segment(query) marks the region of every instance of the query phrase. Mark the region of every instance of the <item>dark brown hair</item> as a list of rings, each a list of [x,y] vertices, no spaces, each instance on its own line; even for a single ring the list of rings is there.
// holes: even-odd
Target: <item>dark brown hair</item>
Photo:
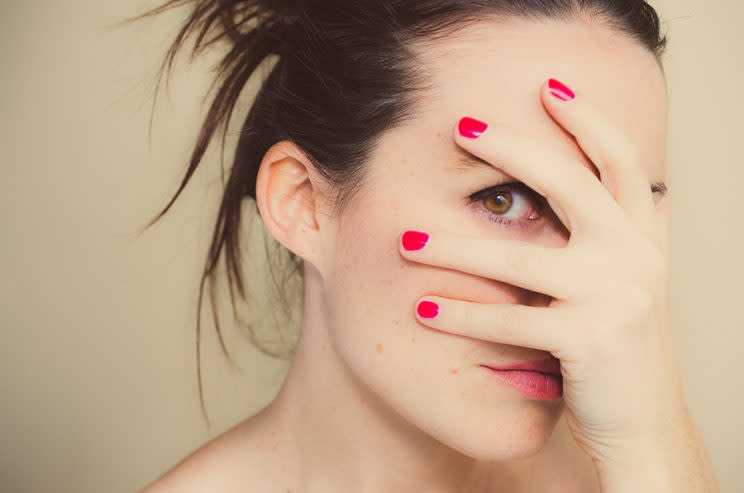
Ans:
[[[414,44],[436,41],[485,18],[586,19],[606,25],[650,50],[659,62],[666,45],[655,10],[643,0],[335,0],[313,1],[281,0],[171,0],[124,23],[155,15],[176,6],[191,5],[190,13],[167,52],[157,76],[159,84],[166,66],[170,72],[174,57],[188,37],[197,34],[191,55],[193,60],[202,50],[220,41],[227,45],[213,84],[220,84],[202,126],[181,184],[166,206],[145,226],[146,230],[169,210],[194,173],[217,129],[221,124],[223,153],[228,124],[239,96],[249,78],[269,55],[277,55],[276,62],[261,86],[242,124],[230,173],[224,189],[200,285],[197,312],[197,367],[200,399],[205,416],[201,379],[200,346],[200,316],[205,282],[209,278],[213,317],[222,350],[229,357],[221,334],[213,295],[216,270],[224,249],[230,297],[235,315],[235,289],[246,302],[241,266],[240,233],[243,199],[254,199],[258,167],[271,144],[287,139],[301,148],[321,176],[331,184],[333,211],[338,214],[362,186],[367,162],[381,133],[413,118],[416,104],[421,102],[428,79],[423,60],[415,55]],[[303,262],[286,249],[295,272]]]

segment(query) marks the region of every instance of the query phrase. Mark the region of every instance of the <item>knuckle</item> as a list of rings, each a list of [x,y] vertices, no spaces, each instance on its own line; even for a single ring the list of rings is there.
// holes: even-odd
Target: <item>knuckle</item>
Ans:
[[[519,325],[521,310],[518,309],[518,305],[506,304],[496,305],[495,318],[499,327],[512,328]]]
[[[524,329],[521,319],[521,311],[518,305],[506,304],[494,305],[493,315],[491,319],[494,326],[502,336],[509,340],[516,336],[516,332],[521,328]]]
[[[524,249],[518,245],[510,243],[505,245],[503,252],[503,261],[514,277],[531,279],[536,263],[531,260],[530,256],[524,254]]]

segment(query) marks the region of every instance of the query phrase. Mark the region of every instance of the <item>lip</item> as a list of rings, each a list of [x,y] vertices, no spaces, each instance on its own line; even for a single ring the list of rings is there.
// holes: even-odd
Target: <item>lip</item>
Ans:
[[[533,371],[550,374],[561,375],[560,366],[560,360],[554,357],[543,359],[543,360],[528,362],[523,362],[501,365],[496,365],[486,364],[480,365],[493,370],[518,370]]]
[[[563,396],[563,378],[559,375],[529,370],[495,370],[484,366],[491,373],[504,383],[517,389],[526,396],[532,399],[543,400],[560,400]]]

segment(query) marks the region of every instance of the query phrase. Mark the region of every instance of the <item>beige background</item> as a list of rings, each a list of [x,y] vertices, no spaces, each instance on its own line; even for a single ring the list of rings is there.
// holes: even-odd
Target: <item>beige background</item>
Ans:
[[[178,65],[168,92],[161,91],[149,143],[148,128],[156,66],[183,12],[175,11],[128,28],[111,29],[106,26],[156,4],[149,0],[7,0],[0,2],[0,157],[0,213],[2,217],[0,300],[0,381],[2,385],[0,487],[4,491],[65,492],[134,492],[212,436],[266,404],[275,394],[287,364],[261,355],[228,329],[229,344],[244,373],[231,372],[218,350],[207,311],[204,367],[207,403],[213,427],[208,432],[198,404],[194,347],[196,288],[220,187],[218,146],[213,146],[206,165],[164,221],[137,237],[138,228],[160,208],[175,189],[202,116],[210,57],[189,68]],[[744,226],[741,196],[744,162],[741,158],[743,58],[742,27],[744,5],[738,0],[667,0],[655,2],[671,40],[665,61],[670,89],[670,183],[673,188],[671,246],[673,319],[689,402],[706,440],[724,493],[744,491],[742,460],[744,401],[741,362],[744,327],[742,290]],[[263,265],[259,247],[251,273]]]

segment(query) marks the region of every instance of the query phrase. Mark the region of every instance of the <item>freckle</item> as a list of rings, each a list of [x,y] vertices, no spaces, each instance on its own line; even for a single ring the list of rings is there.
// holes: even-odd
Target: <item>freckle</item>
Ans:
[[[459,373],[459,369],[457,368],[451,368],[450,371],[451,374],[455,374]]]
[[[382,344],[378,343],[377,344],[376,349],[378,354],[380,354],[382,353],[384,348],[383,348]]]

